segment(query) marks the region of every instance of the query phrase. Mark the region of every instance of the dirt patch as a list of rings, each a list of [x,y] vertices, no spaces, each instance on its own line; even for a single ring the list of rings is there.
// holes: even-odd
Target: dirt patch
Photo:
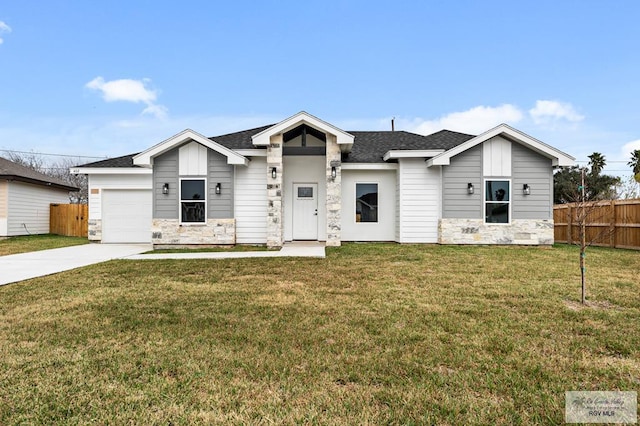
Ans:
[[[578,311],[589,308],[594,309],[602,309],[606,310],[610,309],[615,310],[620,310],[620,307],[607,301],[597,301],[587,300],[585,304],[583,304],[577,301],[565,300],[565,304],[567,308],[573,311]]]

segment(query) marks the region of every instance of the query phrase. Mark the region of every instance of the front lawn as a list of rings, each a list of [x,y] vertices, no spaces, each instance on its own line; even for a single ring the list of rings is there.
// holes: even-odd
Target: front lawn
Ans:
[[[65,247],[84,244],[88,244],[88,239],[81,237],[72,237],[49,234],[35,235],[10,237],[5,239],[0,239],[0,256],[43,250]]]
[[[587,255],[590,307],[579,306],[580,289],[577,248],[566,246],[550,248],[458,247],[382,244],[350,244],[327,251],[327,259],[268,258],[264,259],[114,261],[0,288],[0,424],[173,424],[250,423],[379,424],[558,424],[564,421],[564,392],[568,390],[637,390],[640,386],[640,252],[591,248]]]

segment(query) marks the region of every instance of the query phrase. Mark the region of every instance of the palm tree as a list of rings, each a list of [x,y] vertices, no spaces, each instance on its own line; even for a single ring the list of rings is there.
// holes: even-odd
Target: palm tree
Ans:
[[[635,180],[640,183],[640,149],[635,149],[631,154],[631,161],[627,164],[632,167],[633,172]]]
[[[605,158],[600,152],[595,152],[588,157],[590,159],[589,164],[591,168],[591,175],[598,176],[606,164]]]

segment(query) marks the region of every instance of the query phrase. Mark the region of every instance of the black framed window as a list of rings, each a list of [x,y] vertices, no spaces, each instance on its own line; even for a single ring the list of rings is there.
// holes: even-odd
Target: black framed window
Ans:
[[[182,179],[180,182],[180,199],[181,221],[183,223],[204,223],[206,220],[206,179]]]
[[[378,183],[356,183],[356,222],[378,222]]]
[[[510,182],[506,180],[485,180],[485,223],[509,223],[510,209]]]

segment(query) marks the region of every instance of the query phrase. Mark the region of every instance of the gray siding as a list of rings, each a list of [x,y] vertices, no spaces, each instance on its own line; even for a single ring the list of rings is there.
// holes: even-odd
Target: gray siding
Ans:
[[[159,219],[179,219],[179,149],[175,148],[155,158],[153,169],[153,217]],[[208,192],[207,196],[208,212],[207,218],[216,219],[233,218],[233,166],[227,164],[226,157],[214,151],[209,150],[208,155],[208,171],[207,182]],[[169,183],[170,190],[168,195],[162,194],[162,187],[164,183]],[[221,185],[221,195],[215,195],[215,187],[218,181]]]
[[[512,219],[551,219],[553,214],[553,176],[551,160],[517,143],[512,143],[512,196]],[[525,183],[530,185],[531,194],[527,196],[523,195],[522,187]]]
[[[482,145],[478,145],[452,158],[449,166],[443,166],[442,198],[443,206],[443,218],[483,218],[482,207]],[[475,190],[474,195],[469,195],[467,191],[467,185],[469,182],[473,183]]]
[[[208,150],[208,218],[217,219],[224,219],[233,218],[234,170],[233,166],[228,164],[226,157],[214,151]],[[215,195],[215,188],[217,183],[221,183],[221,195]]]
[[[178,164],[178,149],[176,148],[155,158],[153,166],[153,218],[162,219],[178,219],[178,207],[179,187]],[[162,192],[162,188],[165,182],[169,184],[169,194],[165,196]]]

